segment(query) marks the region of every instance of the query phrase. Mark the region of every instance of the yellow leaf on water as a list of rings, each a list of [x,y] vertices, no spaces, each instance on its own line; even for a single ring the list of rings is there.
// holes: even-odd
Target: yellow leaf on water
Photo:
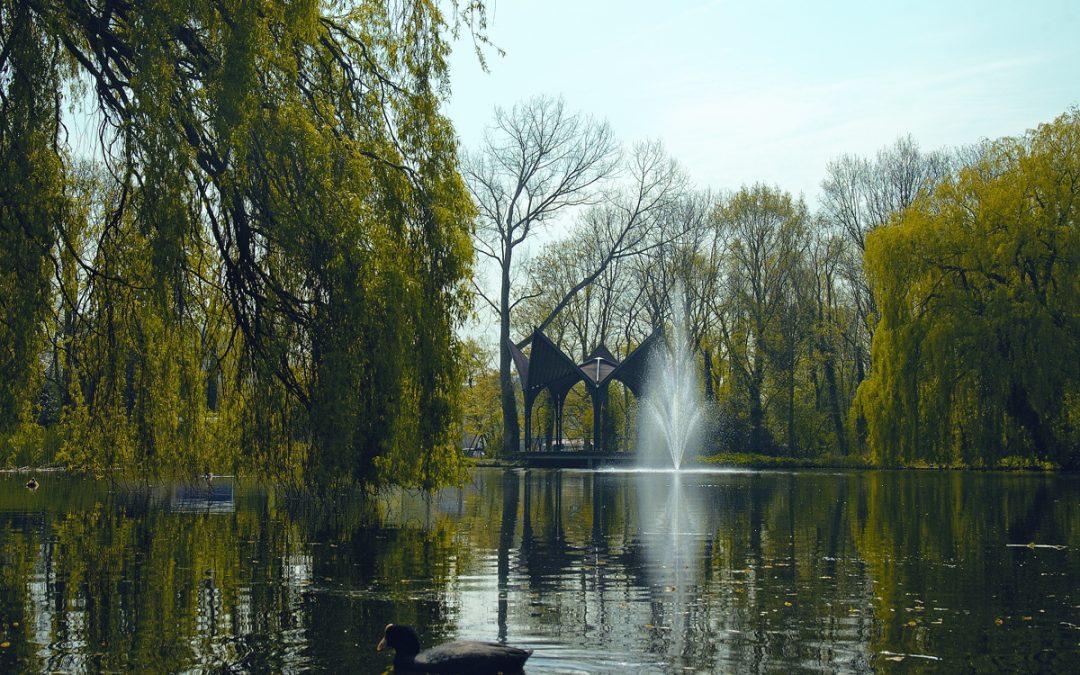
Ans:
[[[10,642],[5,641],[5,642],[0,643],[0,648],[6,649],[6,648],[10,647]]]
[[[789,602],[785,601],[784,604],[785,607],[791,607],[793,606],[791,602]]]
[[[1003,625],[1004,621],[1002,618],[999,617],[995,619],[995,625],[999,626]]]
[[[909,626],[913,627],[917,625],[917,622],[914,620],[909,620],[906,625]]]
[[[1022,619],[1024,621],[1032,621],[1034,617],[1030,616],[1023,616]]]

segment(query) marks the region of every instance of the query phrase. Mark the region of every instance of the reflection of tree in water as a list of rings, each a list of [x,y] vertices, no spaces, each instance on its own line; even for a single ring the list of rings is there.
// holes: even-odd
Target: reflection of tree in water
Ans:
[[[533,471],[479,473],[475,484],[431,498],[406,492],[330,504],[284,498],[273,492],[237,489],[235,512],[175,513],[165,493],[108,494],[93,483],[58,478],[38,492],[0,489],[0,638],[0,672],[221,669],[228,667],[262,671],[317,669],[377,672],[389,662],[371,646],[387,621],[415,624],[427,645],[465,633],[518,641],[525,634],[580,654],[586,669],[615,669],[611,654],[650,670],[763,671],[811,668],[866,672],[886,666],[886,652],[932,666],[927,656],[969,654],[971,668],[1009,670],[1062,669],[1076,639],[1071,617],[1080,565],[1075,550],[1009,548],[1005,544],[1067,544],[1080,537],[1079,487],[1060,476],[910,472],[686,474],[677,493],[671,481],[620,474]]]
[[[0,672],[91,671],[132,671],[173,672],[192,669],[285,672],[322,667],[331,670],[376,670],[385,660],[374,655],[366,626],[383,626],[390,619],[424,626],[435,639],[450,632],[453,622],[444,593],[451,558],[469,565],[468,554],[456,550],[451,527],[436,515],[426,527],[386,527],[385,514],[375,500],[344,500],[336,505],[308,500],[284,500],[273,492],[243,491],[235,513],[172,511],[169,489],[108,493],[92,482],[53,478],[45,505],[30,512],[0,506],[0,611],[9,648],[0,649]]]

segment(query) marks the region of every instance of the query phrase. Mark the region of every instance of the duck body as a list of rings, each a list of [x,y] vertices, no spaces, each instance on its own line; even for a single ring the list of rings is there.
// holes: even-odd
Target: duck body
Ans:
[[[488,674],[521,672],[524,663],[532,652],[496,643],[469,641],[457,641],[443,644],[421,652],[411,659],[405,659],[401,664],[402,669],[416,672],[433,673]],[[395,667],[399,659],[395,658]]]
[[[474,675],[520,673],[532,651],[491,642],[463,641],[449,642],[423,651],[419,651],[419,639],[410,627],[391,624],[386,627],[378,649],[389,647],[395,649],[394,667],[396,672]]]
[[[38,481],[32,477],[26,483],[26,489],[33,491],[38,489],[39,485]]]

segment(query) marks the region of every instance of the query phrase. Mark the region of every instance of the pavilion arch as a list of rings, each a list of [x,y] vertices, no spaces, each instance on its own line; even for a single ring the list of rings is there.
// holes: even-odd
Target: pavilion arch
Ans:
[[[563,439],[563,408],[567,394],[577,382],[584,382],[591,398],[593,409],[594,448],[603,451],[608,450],[602,433],[601,412],[607,401],[608,387],[612,381],[621,381],[638,398],[642,395],[652,353],[663,346],[663,331],[658,327],[620,363],[602,343],[580,364],[576,363],[540,330],[535,330],[531,337],[532,351],[527,357],[515,343],[508,344],[518,372],[523,392],[525,449],[532,448],[532,409],[539,395],[545,390],[550,393],[555,411],[555,438]]]

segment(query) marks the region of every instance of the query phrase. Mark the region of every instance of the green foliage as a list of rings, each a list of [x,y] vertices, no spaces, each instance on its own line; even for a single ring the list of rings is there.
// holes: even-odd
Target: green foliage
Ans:
[[[57,424],[64,437],[59,459],[72,468],[98,474],[120,467],[146,476],[253,468],[291,480],[301,471],[318,483],[390,481],[429,488],[461,476],[453,428],[459,418],[458,357],[453,334],[468,309],[472,253],[469,235],[473,209],[457,169],[454,131],[437,110],[446,91],[446,26],[438,6],[425,0],[400,4],[369,0],[345,8],[314,3],[163,1],[103,6],[2,2],[4,112],[0,283],[4,286],[0,340],[6,350],[0,396],[0,433],[10,438],[21,424]],[[103,165],[79,167],[66,157],[58,132],[64,86],[89,80],[96,98],[81,98],[100,115]],[[462,12],[484,11],[472,2]]]
[[[0,435],[14,451],[28,440],[27,426],[36,422],[37,404],[35,399],[42,373],[38,357],[45,344],[43,325],[48,309],[49,285],[49,247],[63,208],[63,158],[56,144],[60,128],[53,108],[61,77],[62,60],[57,40],[48,33],[48,25],[22,2],[2,5],[0,79],[3,88],[0,100]]]
[[[847,158],[830,169],[825,211],[812,219],[803,203],[779,189],[757,184],[720,199],[708,223],[686,217],[694,226],[610,271],[612,278],[597,277],[548,322],[552,336],[584,353],[621,323],[628,338],[668,319],[672,287],[684,287],[692,349],[703,357],[706,395],[717,403],[708,452],[749,452],[804,461],[923,467],[1076,466],[1080,444],[1078,239],[1074,204],[1078,187],[1077,111],[1018,139],[1004,139],[967,152],[922,154],[909,138],[881,152],[873,163]],[[543,317],[553,313],[563,271],[585,247],[566,241],[554,243],[540,261],[535,293],[522,307],[523,316]],[[569,429],[592,415],[570,396],[566,410]],[[543,430],[549,412],[541,401],[537,409]],[[873,334],[873,349],[868,382],[866,353]]]
[[[846,456],[826,455],[819,457],[807,458],[765,455],[748,453],[722,452],[697,458],[703,463],[724,466],[732,466],[775,469],[780,468],[845,468],[849,469],[864,468],[868,466],[864,459],[854,456]]]
[[[777,408],[782,407],[787,446],[795,448],[793,418],[796,369],[805,338],[803,303],[803,249],[807,240],[808,215],[805,204],[784,192],[759,184],[740,190],[718,209],[716,217],[729,238],[728,253],[725,264],[729,287],[718,313],[720,339],[733,375],[733,381],[725,392],[737,397],[733,410],[746,410],[749,436],[743,441],[754,452],[774,452],[777,442],[767,419],[770,405],[775,399]]]
[[[857,410],[867,419],[871,457],[881,464],[931,463],[993,466],[1009,454],[1072,465],[1078,461],[1075,425],[1075,404],[1080,378],[1080,236],[1076,206],[1080,192],[1080,112],[1074,110],[1018,139],[1003,139],[993,144],[981,159],[907,209],[893,225],[874,231],[867,239],[866,266],[882,315],[873,342],[873,369],[858,393]]]

